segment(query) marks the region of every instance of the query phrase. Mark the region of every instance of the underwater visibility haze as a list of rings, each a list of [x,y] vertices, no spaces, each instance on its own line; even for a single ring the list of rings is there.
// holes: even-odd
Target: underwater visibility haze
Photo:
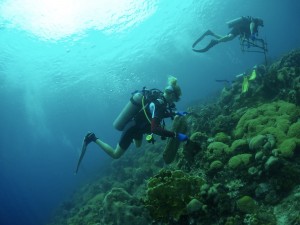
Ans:
[[[182,111],[198,101],[204,101],[219,92],[224,87],[216,79],[234,80],[235,76],[265,61],[264,54],[241,52],[238,38],[230,42],[219,44],[208,52],[200,54],[192,51],[192,43],[209,28],[222,35],[230,32],[225,22],[241,16],[250,16],[262,18],[265,26],[259,29],[259,36],[267,41],[269,51],[266,58],[269,62],[300,46],[299,16],[300,2],[295,0],[229,0],[225,1],[217,0],[84,0],[0,0],[0,104],[1,108],[0,125],[1,130],[0,141],[0,223],[4,225],[39,225],[48,223],[56,208],[71,196],[76,189],[94,179],[105,175],[112,160],[104,153],[94,146],[90,146],[78,174],[74,173],[82,140],[87,131],[93,131],[101,138],[114,146],[118,141],[120,133],[113,129],[112,123],[131,96],[131,92],[145,87],[164,89],[169,75],[176,76],[183,93],[182,99],[176,107]]]

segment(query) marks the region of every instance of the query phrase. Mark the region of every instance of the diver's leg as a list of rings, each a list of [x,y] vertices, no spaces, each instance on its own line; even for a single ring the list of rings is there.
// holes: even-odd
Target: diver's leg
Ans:
[[[219,42],[225,42],[233,40],[233,39],[237,36],[230,33],[229,34],[219,38],[218,41]]]
[[[143,139],[143,134],[144,134],[143,130],[135,129],[134,133],[133,134],[133,141],[136,147],[137,148],[141,147]]]
[[[210,31],[209,35],[210,35],[218,39],[219,39],[223,37],[220,35],[215,34],[214,32]]]
[[[121,157],[125,152],[128,148],[132,142],[136,128],[136,124],[135,121],[129,121],[125,126],[123,130],[120,140],[115,149],[106,143],[102,141],[98,138],[94,141],[96,144],[110,156],[115,159],[117,159]]]
[[[198,52],[205,52],[207,51],[214,46],[220,42],[220,40],[222,40],[229,35],[223,36],[221,36],[216,34],[210,30],[207,30],[201,37],[196,40],[192,46],[193,47],[193,51]],[[202,49],[194,49],[194,47],[207,35],[209,35],[214,37],[217,39],[212,39],[208,45],[204,48]]]
[[[142,143],[142,139],[135,139],[133,140],[135,144],[135,145],[137,148],[141,147]]]
[[[227,35],[216,40],[217,39],[212,39],[210,42],[205,48],[197,50],[198,49],[193,49],[193,51],[198,52],[205,52],[207,51],[211,48],[217,44],[221,42],[226,42],[234,39],[236,36],[232,34],[229,34]],[[214,36],[217,37],[218,37],[218,35]]]
[[[98,139],[94,142],[110,156],[115,159],[118,159],[119,158],[125,153],[126,149],[122,149],[119,144],[117,146],[114,150],[111,146],[104,142],[99,139]]]
[[[125,126],[119,142],[117,145],[117,146],[114,150],[111,146],[104,142],[99,139],[98,139],[94,142],[101,148],[110,156],[115,159],[117,159],[121,157],[123,155],[130,145],[131,144],[134,137],[134,134],[136,130],[136,125],[135,121],[129,121]]]

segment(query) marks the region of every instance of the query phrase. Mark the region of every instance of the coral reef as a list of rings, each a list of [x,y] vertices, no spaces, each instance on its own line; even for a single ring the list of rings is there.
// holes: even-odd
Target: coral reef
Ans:
[[[179,170],[169,171],[171,170],[161,170],[158,174],[153,177],[149,179],[148,184],[147,192],[145,200],[145,205],[149,210],[153,219],[166,221],[173,220],[178,221],[182,215],[188,214],[187,209],[189,203],[189,210],[195,211],[195,206],[191,206],[191,200],[196,199],[200,202],[200,188],[204,181],[199,177],[189,175]]]
[[[106,195],[103,200],[102,204],[103,204],[102,210],[100,212],[102,225],[103,224],[111,225],[116,224],[132,225],[147,224],[151,220],[146,209],[142,203],[135,197],[131,195],[122,188],[112,188]]]
[[[238,225],[267,225],[300,224],[299,212],[300,208],[300,90],[300,50],[294,50],[269,66],[258,65],[251,69],[256,71],[255,79],[248,79],[248,91],[242,91],[243,79],[237,78],[230,87],[225,87],[218,98],[213,101],[190,106],[188,115],[175,121],[173,127],[187,132],[191,139],[186,143],[170,143],[165,147],[166,143],[157,141],[154,145],[146,145],[141,151],[129,150],[122,159],[114,161],[108,176],[88,184],[76,193],[72,199],[62,204],[51,224],[86,224],[90,225],[115,224],[174,224],[204,225],[213,224]]]

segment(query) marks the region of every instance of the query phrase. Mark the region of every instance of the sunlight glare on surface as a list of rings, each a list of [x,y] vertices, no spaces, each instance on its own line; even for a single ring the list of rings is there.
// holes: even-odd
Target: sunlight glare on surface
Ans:
[[[157,0],[71,0],[5,0],[0,5],[0,19],[8,23],[10,27],[21,29],[32,33],[40,38],[56,40],[70,36],[74,34],[79,34],[88,29],[95,29],[100,30],[106,34],[109,34],[123,31],[133,26],[138,24],[150,16],[155,12]]]

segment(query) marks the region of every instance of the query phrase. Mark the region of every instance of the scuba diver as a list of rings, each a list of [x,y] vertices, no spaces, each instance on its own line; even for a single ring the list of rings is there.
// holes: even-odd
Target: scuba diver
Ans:
[[[257,39],[256,36],[258,36],[258,28],[259,26],[263,27],[264,25],[263,20],[258,18],[254,18],[249,16],[247,17],[240,17],[231,21],[227,22],[228,27],[232,29],[231,30],[227,35],[223,36],[218,35],[211,31],[212,30],[207,30],[201,37],[196,40],[192,46],[192,50],[196,52],[200,52],[200,53],[208,51],[211,48],[217,44],[223,42],[227,42],[233,40],[236,36],[240,35],[240,39],[254,42],[256,40],[263,40],[261,39]],[[195,47],[206,35],[209,35],[214,37],[217,39],[212,39],[208,45],[205,48],[201,49],[195,49]]]
[[[143,134],[148,134],[146,140],[150,143],[154,143],[153,134],[159,135],[162,139],[171,138],[176,138],[179,142],[188,141],[188,136],[182,133],[178,133],[164,129],[164,118],[173,117],[176,115],[183,116],[187,114],[187,112],[174,111],[176,110],[174,102],[179,102],[181,94],[181,89],[177,84],[177,78],[170,76],[168,80],[168,85],[163,92],[157,89],[147,89],[145,88],[141,91],[133,92],[130,100],[116,119],[113,124],[116,129],[123,132],[119,141],[115,149],[98,138],[97,138],[95,134],[91,132],[87,133],[83,141],[82,149],[75,173],[77,173],[87,147],[91,142],[95,143],[110,156],[114,159],[117,159],[121,157],[129,147],[133,141],[136,147],[140,147],[142,143]]]

